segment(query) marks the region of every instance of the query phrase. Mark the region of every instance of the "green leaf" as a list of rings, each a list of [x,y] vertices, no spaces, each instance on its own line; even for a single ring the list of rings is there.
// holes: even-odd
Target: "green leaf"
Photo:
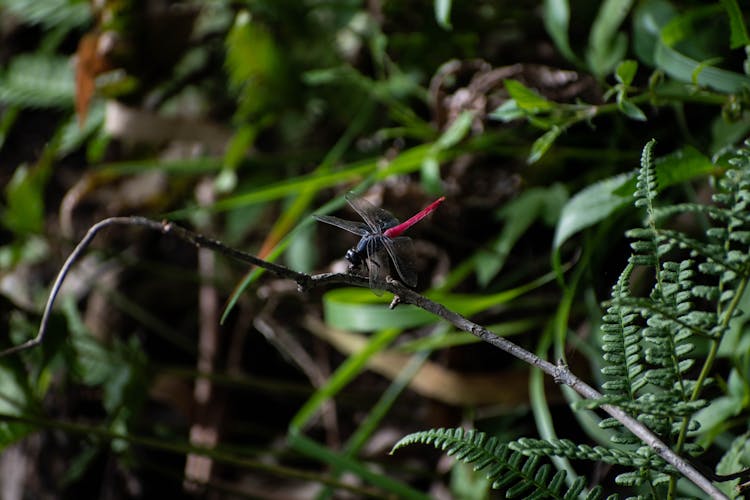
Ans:
[[[564,129],[561,127],[555,126],[550,130],[548,131],[540,137],[532,144],[531,151],[527,159],[527,164],[532,164],[536,162],[547,152],[554,142]]]
[[[434,0],[434,6],[435,16],[437,23],[444,29],[449,30],[453,29],[450,20],[451,8],[452,0]]]
[[[0,365],[0,410],[0,414],[18,416],[24,413],[29,404],[29,399],[30,392],[28,387],[23,379],[19,377],[19,373],[23,373],[23,369],[19,366],[12,367],[11,362],[4,360]],[[8,446],[28,435],[33,430],[29,425],[10,422],[0,422],[0,451]]]
[[[735,395],[721,396],[713,399],[710,405],[697,412],[692,418],[701,425],[698,431],[701,435],[709,437],[708,439],[701,440],[704,446],[710,445],[710,437],[716,435],[725,426],[726,422],[739,414],[744,408],[743,398]]]
[[[324,314],[326,323],[332,327],[357,332],[367,332],[389,328],[397,328],[404,329],[428,324],[436,320],[435,316],[421,309],[412,306],[398,307],[392,310],[387,309],[391,299],[383,297],[376,297],[369,289],[359,288],[339,288],[326,293],[323,298]]]
[[[667,74],[676,80],[687,83],[693,83],[701,86],[728,93],[736,93],[750,87],[750,78],[742,74],[708,66],[705,62],[697,61],[674,48],[678,43],[691,36],[702,19],[714,12],[715,6],[708,6],[703,8],[696,9],[680,16],[676,16],[669,20],[660,31],[660,36],[655,43],[654,56],[654,63]]]
[[[2,149],[10,132],[17,120],[20,114],[21,108],[17,106],[8,106],[1,110],[0,111],[0,150]]]
[[[68,58],[43,54],[20,55],[12,59],[7,69],[0,77],[0,103],[30,108],[55,108],[72,109],[74,102],[75,86],[74,81],[73,68]]]
[[[428,155],[424,160],[421,166],[420,173],[420,181],[425,190],[431,193],[436,193],[440,191],[442,181],[440,173],[440,163],[434,155]]]
[[[368,483],[373,485],[385,492],[391,492],[385,497],[409,500],[429,500],[429,496],[395,479],[387,474],[377,472],[357,458],[353,458],[343,453],[338,453],[329,446],[320,444],[299,432],[299,427],[291,426],[288,438],[289,443],[293,449],[301,454],[326,464],[338,471],[345,471],[354,476],[361,478]]]
[[[61,157],[72,152],[83,145],[89,139],[95,135],[103,127],[105,116],[105,107],[104,102],[99,101],[94,103],[89,109],[86,119],[82,127],[78,122],[78,117],[73,114],[63,128],[59,150],[57,154]]]
[[[386,328],[396,328],[400,329],[428,324],[437,320],[435,316],[421,309],[409,306],[404,308],[404,312],[399,312],[401,306],[392,310],[388,309],[389,300],[384,297],[377,297],[370,290],[363,288],[341,288],[326,293],[323,298],[326,323],[332,326],[353,331],[369,331]],[[507,303],[555,279],[555,274],[550,272],[529,282],[510,289],[491,294],[464,294],[440,292],[430,292],[425,294],[432,300],[465,316],[471,316],[492,307]]]
[[[700,75],[705,69],[710,68],[715,64],[720,63],[720,58],[711,58],[711,59],[700,61],[698,65],[694,69],[691,75],[691,84],[698,86],[699,84],[698,79]]]
[[[441,135],[435,143],[435,147],[439,149],[447,149],[456,145],[467,136],[471,128],[474,118],[474,113],[470,111],[463,111]]]
[[[591,29],[586,57],[590,70],[598,77],[602,77],[610,72],[623,57],[627,49],[627,36],[617,31],[627,16],[632,4],[632,0],[605,0],[600,7]]]
[[[226,37],[226,65],[231,89],[236,92],[239,106],[236,117],[241,121],[256,120],[271,109],[279,96],[284,95],[282,90],[283,86],[281,54],[270,32],[262,25],[253,21],[248,11],[242,11],[237,14],[234,24]]]
[[[477,279],[481,286],[486,286],[497,274],[502,269],[507,257],[515,244],[534,222],[541,218],[552,217],[550,214],[558,215],[567,198],[567,191],[561,184],[555,184],[547,188],[533,188],[524,192],[515,199],[505,205],[500,212],[500,216],[505,222],[502,232],[496,240],[490,244],[487,251],[482,251],[477,254],[475,264]],[[552,225],[556,223],[556,219],[551,220],[547,219],[546,222]]]
[[[495,120],[501,121],[505,123],[518,119],[524,118],[526,116],[526,112],[520,108],[516,100],[514,99],[509,99],[489,114],[488,117]]]
[[[557,249],[573,234],[602,220],[621,208],[630,204],[636,185],[636,181],[633,173],[625,173],[600,181],[585,188],[571,198],[562,211],[553,242],[553,248]],[[717,166],[693,147],[687,147],[656,160],[656,170],[659,181],[659,190],[692,179],[716,173]]]
[[[722,5],[726,11],[730,22],[730,48],[735,49],[750,44],[750,39],[748,35],[742,12],[736,1],[737,0],[721,0]]]
[[[441,188],[440,165],[438,155],[441,151],[449,149],[456,145],[464,139],[470,131],[474,118],[474,113],[470,111],[463,111],[450,125],[432,145],[429,154],[425,156],[421,166],[421,181],[427,191],[434,193],[439,192]]]
[[[421,337],[414,340],[399,344],[398,349],[399,352],[412,353],[423,351],[432,351],[444,349],[457,346],[480,343],[482,340],[475,336],[467,332],[459,331],[450,331],[438,336]],[[485,327],[490,331],[499,333],[504,337],[508,337],[531,331],[538,329],[543,325],[543,321],[538,320],[542,318],[529,318],[492,324]]]
[[[293,430],[303,428],[315,414],[323,403],[337,394],[357,376],[364,370],[367,363],[370,358],[390,345],[401,332],[398,328],[379,330],[373,336],[369,337],[366,345],[355,353],[351,354],[335,371],[327,380],[302,406],[291,420],[289,428]]]
[[[293,238],[290,238],[290,242],[285,253],[285,262],[293,269],[303,272],[312,272],[319,259],[318,253],[316,249],[314,237],[315,233],[313,224],[308,224],[300,227]]]
[[[3,0],[2,9],[22,20],[31,24],[39,24],[48,29],[63,28],[67,29],[78,28],[83,28],[91,22],[91,7],[89,2],[65,0]]]
[[[91,467],[95,464],[97,459],[101,459],[100,453],[102,450],[99,444],[87,442],[82,444],[83,448],[76,456],[72,457],[66,468],[67,469],[61,478],[59,484],[64,487],[68,487],[74,484],[83,478],[84,474],[89,471]]]
[[[291,194],[296,194],[302,189],[320,189],[337,185],[346,182],[361,181],[362,176],[372,175],[375,181],[384,179],[393,175],[411,173],[419,170],[425,158],[435,152],[433,144],[422,144],[406,150],[389,162],[387,166],[383,167],[377,158],[369,158],[357,163],[352,164],[335,171],[317,171],[307,175],[294,177],[280,181],[276,183],[259,186],[253,185],[249,190],[230,197],[223,198],[210,207],[211,211],[223,211],[236,209],[245,206],[275,200]],[[170,219],[184,218],[187,214],[195,212],[195,207],[167,214]],[[440,150],[437,155],[437,161],[443,161],[456,155],[455,150]],[[199,161],[190,160],[200,166],[214,165],[214,160],[203,159]],[[134,169],[142,168],[141,164],[133,162]],[[186,161],[181,161],[180,164],[191,164]]]
[[[4,414],[21,415],[29,405],[31,392],[27,384],[22,375],[24,372],[19,365],[13,366],[16,363],[9,361],[4,361],[0,366],[0,398],[0,413]]]
[[[618,64],[615,73],[616,78],[618,82],[628,87],[632,82],[638,68],[638,63],[633,60],[624,60]]]
[[[138,415],[147,398],[147,391],[143,389],[149,387],[151,381],[148,375],[149,371],[145,356],[135,336],[128,345],[121,344],[117,345],[117,366],[112,377],[103,384],[103,403],[108,412],[116,417],[111,424],[115,428],[121,426],[125,429],[130,425],[133,418]]]
[[[674,16],[662,27],[660,34],[661,41],[669,47],[673,47],[679,42],[693,38],[701,28],[701,24],[706,20],[714,17],[721,12],[719,4],[709,4],[689,9],[685,12]]]
[[[62,302],[62,310],[66,318],[70,337],[69,347],[71,352],[69,362],[71,371],[77,380],[86,385],[93,386],[101,385],[108,381],[116,372],[117,364],[111,352],[89,333],[77,309],[75,301],[66,297]]]
[[[699,151],[691,146],[687,146],[655,160],[657,177],[659,182],[658,191],[670,186],[708,175],[718,174],[719,167]],[[630,196],[635,190],[636,182],[634,178],[615,192],[619,195]]]
[[[645,121],[647,120],[646,116],[641,109],[621,94],[618,94],[617,104],[619,109],[628,117],[634,120],[641,121]]]
[[[247,153],[252,146],[259,131],[258,126],[254,123],[248,123],[238,128],[231,138],[226,148],[224,155],[224,164],[226,169],[232,170],[236,170],[241,163],[246,157]]]
[[[44,223],[44,199],[43,195],[44,183],[44,175],[40,175],[38,169],[32,169],[22,165],[16,169],[5,190],[7,205],[0,213],[0,222],[7,228],[20,234],[37,233],[42,231]]]
[[[563,208],[555,233],[553,244],[553,248],[557,249],[573,234],[602,220],[616,210],[628,204],[630,200],[624,196],[615,194],[616,190],[633,178],[633,173],[625,173],[597,182],[585,188],[571,198]]]
[[[747,458],[750,454],[750,432],[745,432],[734,439],[726,452],[721,458],[716,467],[716,473],[723,475],[730,475],[741,471],[749,465]],[[723,481],[717,485],[725,494],[731,498],[736,494],[736,487],[739,483],[739,478],[731,481]]]
[[[78,311],[75,300],[71,297],[66,297],[62,305],[70,333],[69,342],[65,345],[68,363],[75,378],[84,384],[102,389],[101,401],[110,416],[109,426],[116,432],[126,435],[131,418],[137,414],[146,398],[146,392],[144,388],[148,387],[146,359],[136,337],[132,337],[128,345],[119,340],[105,346],[93,337],[85,325]],[[123,448],[127,446],[127,442],[118,440],[112,443],[115,448]]]
[[[560,53],[569,61],[578,64],[578,59],[570,46],[568,33],[570,17],[570,8],[568,0],[544,0],[543,9],[543,20],[546,30],[553,40]]]
[[[635,10],[633,17],[633,49],[638,59],[642,62],[651,66],[655,66],[655,55],[657,44],[660,43],[660,34],[661,28],[668,23],[670,19],[676,15],[676,10],[670,3],[665,0],[647,0],[638,4]]]
[[[39,357],[36,364],[25,364],[21,357],[7,357],[0,359],[0,415],[21,416],[39,408],[39,398],[43,398],[51,378],[50,370],[38,363]],[[5,334],[6,340],[16,344],[23,342],[36,332],[36,325],[32,325],[24,315],[18,310],[9,312],[8,330]],[[12,422],[4,422],[0,417],[0,454],[4,448],[28,435],[33,429],[30,425]],[[35,375],[26,375],[30,369]]]
[[[450,483],[450,488],[453,498],[460,498],[466,500],[485,500],[489,499],[489,489],[491,482],[484,473],[477,471],[469,464],[458,461],[453,465],[451,470]]]
[[[507,79],[504,84],[512,99],[514,99],[519,108],[533,114],[551,110],[555,107],[555,103],[551,102],[534,91],[530,89],[517,80]]]

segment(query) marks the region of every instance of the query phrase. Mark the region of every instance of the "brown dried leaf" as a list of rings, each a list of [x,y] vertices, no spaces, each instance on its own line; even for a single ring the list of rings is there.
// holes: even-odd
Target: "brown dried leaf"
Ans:
[[[111,66],[104,53],[99,48],[101,35],[97,33],[87,33],[80,40],[76,54],[77,61],[76,66],[76,101],[75,106],[79,124],[80,125],[84,123],[86,118],[90,102],[95,91],[95,82],[97,76],[109,70]]]

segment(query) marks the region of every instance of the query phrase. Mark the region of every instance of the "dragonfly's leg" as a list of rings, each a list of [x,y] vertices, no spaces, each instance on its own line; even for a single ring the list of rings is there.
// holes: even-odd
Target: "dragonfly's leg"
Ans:
[[[362,272],[363,268],[367,269],[366,268],[365,266],[367,265],[362,262],[361,262],[357,264],[352,264],[351,262],[347,270],[349,274],[357,275],[361,275],[364,273]]]

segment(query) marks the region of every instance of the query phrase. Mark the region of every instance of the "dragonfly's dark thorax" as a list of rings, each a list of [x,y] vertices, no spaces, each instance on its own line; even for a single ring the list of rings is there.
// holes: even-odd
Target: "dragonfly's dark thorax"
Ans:
[[[346,260],[350,262],[352,266],[357,267],[361,265],[366,259],[368,254],[367,251],[368,244],[371,245],[371,251],[380,251],[383,247],[382,238],[385,236],[379,235],[374,235],[366,235],[362,237],[355,247],[352,248],[347,251],[345,256]]]

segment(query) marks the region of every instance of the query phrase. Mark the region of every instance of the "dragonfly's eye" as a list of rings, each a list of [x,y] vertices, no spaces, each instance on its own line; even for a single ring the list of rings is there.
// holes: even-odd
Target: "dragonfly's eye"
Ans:
[[[357,266],[361,263],[361,259],[359,254],[353,249],[348,249],[345,255],[345,259],[350,262],[353,266]]]

